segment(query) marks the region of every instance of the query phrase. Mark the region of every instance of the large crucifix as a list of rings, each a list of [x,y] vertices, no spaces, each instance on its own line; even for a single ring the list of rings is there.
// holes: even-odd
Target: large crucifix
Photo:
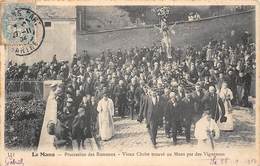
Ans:
[[[160,27],[154,26],[161,31],[159,32],[162,33],[161,45],[163,50],[166,54],[168,59],[170,59],[172,58],[171,51],[172,44],[171,41],[171,35],[175,35],[174,27],[176,23],[175,24],[170,26],[168,23],[168,18],[169,12],[170,12],[168,7],[163,7],[161,8],[153,10],[156,12],[157,16],[159,16],[160,20]]]

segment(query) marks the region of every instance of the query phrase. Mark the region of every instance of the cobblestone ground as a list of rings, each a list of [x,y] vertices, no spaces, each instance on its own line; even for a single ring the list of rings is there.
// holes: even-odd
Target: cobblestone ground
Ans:
[[[101,141],[101,145],[103,150],[116,151],[134,151],[138,149],[147,149],[145,150],[153,149],[153,147],[148,134],[147,129],[144,122],[140,124],[136,119],[132,120],[128,118],[120,118],[114,117],[115,132],[116,130],[115,136],[111,140],[107,141]],[[221,132],[220,139],[215,142],[215,148],[226,148],[253,147],[255,144],[255,113],[252,109],[239,108],[235,108],[233,112],[234,124],[235,124],[234,131],[230,132]],[[191,148],[197,148],[197,142],[193,136],[193,127],[192,130],[192,139],[190,144],[187,144],[184,136],[178,136],[178,143],[175,147],[172,143],[172,139],[166,138],[163,127],[158,130],[157,141],[157,150],[171,150]]]

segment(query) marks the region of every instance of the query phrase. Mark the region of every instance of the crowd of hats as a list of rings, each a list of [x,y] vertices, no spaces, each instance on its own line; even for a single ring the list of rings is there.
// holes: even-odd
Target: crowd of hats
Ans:
[[[67,77],[68,75],[69,69],[68,62],[66,61],[55,61],[55,57],[51,64],[50,63],[42,61],[28,65],[26,63],[18,64],[10,60],[8,63],[7,69],[5,74],[7,82],[8,80],[15,81],[35,81],[54,80],[58,79],[62,80],[62,79]]]
[[[194,90],[194,86],[199,86],[207,90],[212,86],[217,86],[220,77],[224,75],[230,89],[234,92],[236,91],[237,78],[244,80],[244,75],[250,75],[255,69],[255,45],[249,39],[245,38],[238,41],[237,45],[231,46],[225,41],[212,41],[202,48],[185,47],[172,49],[173,58],[171,60],[167,59],[166,55],[159,46],[154,45],[150,47],[134,48],[127,50],[116,50],[118,51],[105,50],[99,57],[91,58],[86,51],[83,55],[74,55],[71,64],[71,69],[67,62],[57,60],[55,55],[50,63],[41,61],[32,65],[19,64],[9,61],[6,73],[6,80],[37,80],[42,81],[47,79],[56,80],[63,80],[63,83],[56,88],[55,93],[57,97],[61,99],[64,104],[71,103],[78,106],[84,96],[95,96],[98,101],[104,93],[113,99],[114,93],[113,88],[123,84],[126,88],[123,90],[128,91],[131,85],[137,87],[141,85],[149,90],[162,93],[165,88],[170,89],[172,96],[180,89],[184,89],[188,93]],[[26,136],[33,138],[29,133],[33,133],[37,135],[38,131],[31,131],[36,126],[40,126],[43,115],[44,105],[43,101],[37,101],[33,100],[25,101],[18,98],[12,98],[7,100],[6,105],[6,116],[7,124],[11,124],[6,130],[6,144],[13,146],[13,143],[24,144],[24,146],[30,145],[22,141],[30,140],[29,138],[25,140]],[[57,112],[63,114],[63,108]],[[117,106],[115,101],[115,108]]]

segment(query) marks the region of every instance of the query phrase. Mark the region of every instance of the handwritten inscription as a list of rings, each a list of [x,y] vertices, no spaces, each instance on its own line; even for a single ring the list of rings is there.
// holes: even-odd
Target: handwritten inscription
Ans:
[[[208,164],[214,166],[214,165],[223,166],[229,165],[246,166],[256,166],[257,162],[255,158],[248,159],[236,159],[227,157],[225,153],[203,152],[149,152],[125,152],[117,153],[99,152],[93,153],[95,152],[84,153],[80,152],[76,153],[70,152],[65,152],[64,154],[58,153],[59,154],[54,153],[44,152],[33,152],[31,153],[32,157],[54,157],[58,156],[71,157],[163,157],[184,158],[182,157],[189,158],[200,158],[200,159],[208,162]],[[24,159],[20,157],[15,156],[15,153],[8,153],[6,158],[5,159],[5,166],[24,166]]]
[[[24,162],[23,158],[15,158],[15,154],[13,153],[8,153],[8,155],[5,159],[5,166],[24,166]]]

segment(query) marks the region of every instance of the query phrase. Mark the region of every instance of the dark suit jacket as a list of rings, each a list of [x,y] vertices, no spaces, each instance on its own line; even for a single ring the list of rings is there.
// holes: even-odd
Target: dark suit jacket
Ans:
[[[162,112],[163,110],[163,116],[164,114],[165,118],[169,118],[168,117],[167,105],[169,101],[169,97],[168,97],[164,95],[161,96],[162,104],[164,107],[161,108]]]
[[[122,104],[126,102],[127,100],[127,91],[125,86],[117,86],[116,88],[115,86],[114,93],[116,98],[120,104]]]
[[[221,99],[220,100],[217,94],[215,94],[213,98],[209,93],[206,93],[203,99],[204,100],[204,104],[205,108],[210,110],[211,117],[217,121],[219,118],[220,117],[224,117],[225,113],[225,110],[224,105]],[[222,113],[220,116],[219,112],[221,111]],[[220,107],[221,110],[219,110]]]
[[[144,119],[145,115],[145,109],[148,98],[148,96],[147,95],[143,95],[140,100],[140,108],[138,117],[138,121],[140,121],[140,122]]]
[[[84,91],[85,95],[88,94],[93,95],[93,88],[91,84],[91,83],[86,82],[84,85]]]
[[[142,88],[138,86],[135,90],[134,99],[137,106],[140,106],[142,95],[143,97],[144,92]]]
[[[188,99],[184,97],[181,101],[178,102],[180,102],[179,105],[180,115],[183,120],[186,119],[184,120],[189,120],[189,121],[191,120],[194,113],[194,101],[192,99],[188,100]]]
[[[165,118],[167,118],[172,122],[176,122],[181,120],[180,112],[179,107],[179,103],[176,102],[175,106],[172,101],[168,100],[166,106],[166,113]]]
[[[146,122],[147,124],[154,123],[158,123],[160,119],[161,115],[162,117],[163,112],[162,108],[164,107],[162,98],[160,97],[159,96],[159,101],[155,104],[153,104],[152,97],[148,97],[148,99],[147,99],[144,107]]]
[[[203,98],[205,94],[201,89],[201,91],[199,95],[196,91],[193,92],[192,97],[194,101],[194,110],[196,114],[202,114],[204,110],[204,103]]]

